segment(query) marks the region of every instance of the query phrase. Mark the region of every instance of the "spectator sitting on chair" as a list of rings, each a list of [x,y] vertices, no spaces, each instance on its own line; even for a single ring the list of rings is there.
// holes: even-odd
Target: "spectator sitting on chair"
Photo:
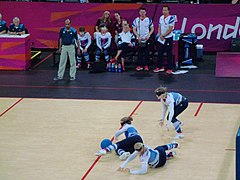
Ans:
[[[11,35],[18,35],[25,34],[25,27],[21,22],[20,24],[20,19],[18,17],[14,17],[13,19],[13,23],[11,23],[9,28],[8,33]]]
[[[108,62],[110,58],[109,56],[109,52],[111,43],[111,39],[112,37],[110,33],[109,33],[107,28],[105,24],[101,24],[103,25],[100,25],[100,32],[96,33],[96,43],[97,47],[96,54],[95,58],[96,62],[100,61],[100,54],[103,53],[105,58],[105,61]]]
[[[8,29],[5,21],[3,20],[2,19],[2,15],[0,12],[0,34],[6,34],[7,33],[7,29]]]
[[[149,59],[150,61],[149,52],[149,45],[150,43],[148,41],[151,35],[154,31],[154,27],[152,21],[149,17],[146,16],[146,9],[144,8],[140,8],[139,13],[140,17],[138,17],[134,19],[132,27],[133,27],[133,31],[138,40],[138,57],[137,66],[136,70],[139,71],[143,70],[143,66],[145,71],[149,71]]]
[[[78,38],[80,46],[80,54],[77,54],[77,62],[78,60],[77,68],[81,68],[82,56],[84,56],[84,58],[87,64],[87,68],[89,69],[90,65],[89,59],[90,61],[88,49],[90,46],[92,41],[91,40],[91,34],[90,36],[89,32],[85,32],[85,27],[80,27],[79,30]]]
[[[70,74],[69,72],[70,77],[70,81],[75,81],[76,77],[76,67],[75,48],[75,40],[77,43],[77,48],[78,46],[77,53],[80,54],[80,45],[79,43],[76,29],[72,28],[70,19],[66,19],[65,22],[65,27],[61,28],[59,38],[59,52],[61,53],[60,58],[59,67],[57,77],[54,77],[54,81],[62,80],[64,75],[65,70],[67,61],[67,56],[69,56],[70,64]]]
[[[134,40],[135,40],[134,34],[130,32],[129,23],[128,25],[127,21],[123,21],[123,30],[118,36],[118,49],[117,54],[112,60],[111,58],[111,62],[116,62],[119,56],[121,57],[121,62],[123,71],[125,71],[125,63],[124,65],[125,58],[127,53],[133,51],[133,48],[135,44]]]

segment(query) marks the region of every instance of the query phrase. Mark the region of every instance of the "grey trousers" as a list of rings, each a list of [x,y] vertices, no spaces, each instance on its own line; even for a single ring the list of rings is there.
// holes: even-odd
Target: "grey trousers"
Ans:
[[[62,47],[62,51],[61,52],[59,66],[58,73],[58,77],[63,78],[66,66],[67,61],[67,57],[69,56],[70,64],[70,74],[69,72],[70,77],[71,77],[75,78],[76,76],[76,62],[75,51],[75,47],[76,46],[72,45],[67,46],[63,45]]]

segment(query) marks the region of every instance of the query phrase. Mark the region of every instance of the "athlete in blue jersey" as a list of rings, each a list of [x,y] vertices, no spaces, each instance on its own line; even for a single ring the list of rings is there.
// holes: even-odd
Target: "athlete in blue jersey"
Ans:
[[[156,147],[155,149],[150,148],[149,146],[145,145],[142,143],[136,143],[134,146],[135,151],[129,156],[125,162],[121,164],[118,170],[119,171],[123,171],[128,172],[131,174],[146,174],[148,170],[148,167],[153,168],[158,168],[163,166],[164,164],[165,166],[166,160],[167,160],[174,157],[177,154],[173,151],[167,152],[165,151],[170,150],[174,148],[179,148],[179,144],[177,142],[173,142],[168,144]],[[130,168],[125,168],[128,163],[136,158],[139,155],[140,160],[141,164],[141,168],[136,170],[128,169]]]
[[[169,111],[169,113],[167,117],[167,128],[169,131],[170,123],[173,123],[173,125],[177,133],[175,137],[176,139],[180,138],[184,138],[181,127],[183,124],[182,122],[177,119],[177,116],[183,112],[188,106],[188,101],[185,97],[178,93],[174,92],[167,92],[167,88],[165,87],[160,87],[155,90],[155,94],[162,104],[162,117],[160,121],[160,123],[161,127],[164,123],[164,121],[167,110]]]
[[[116,143],[113,143],[104,149],[99,150],[96,154],[98,156],[104,155],[108,152],[115,150],[118,155],[120,160],[125,160],[129,155],[135,151],[134,148],[134,144],[138,143],[139,142],[143,143],[143,141],[141,137],[136,129],[131,123],[133,120],[133,118],[131,117],[125,117],[120,120],[121,126],[121,129],[116,132],[114,136],[114,140],[116,141],[119,136],[124,133],[126,138]]]

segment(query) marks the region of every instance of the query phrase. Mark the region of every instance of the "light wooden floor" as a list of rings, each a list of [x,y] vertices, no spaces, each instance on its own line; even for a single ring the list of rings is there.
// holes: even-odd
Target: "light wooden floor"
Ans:
[[[130,115],[131,113],[139,103],[139,101],[111,101],[89,100],[79,100],[35,99],[24,99],[0,117],[0,180],[77,180],[81,179],[96,159],[95,153],[99,148],[100,141],[105,138],[111,138],[116,130],[120,127],[119,122],[121,117]],[[204,104],[196,117],[194,115],[199,107],[200,103],[190,103],[189,107],[179,118],[185,123],[183,129],[185,135],[185,139],[178,142],[182,144],[182,149],[177,149],[177,157],[167,162],[165,167],[157,169],[150,169],[147,175],[139,176],[128,175],[117,171],[116,170],[121,162],[114,153],[108,154],[99,159],[85,179],[139,179],[167,179],[190,180],[231,180],[235,179],[235,137],[240,121],[240,104]],[[139,131],[147,145],[155,147],[172,141],[174,134],[174,130],[168,131],[157,124],[161,114],[161,104],[158,102],[149,102],[143,101],[139,107],[133,115],[134,119],[133,123]],[[10,106],[20,99],[16,98],[0,98],[0,114],[10,107]],[[138,158],[134,162],[129,164],[129,167],[138,168]]]

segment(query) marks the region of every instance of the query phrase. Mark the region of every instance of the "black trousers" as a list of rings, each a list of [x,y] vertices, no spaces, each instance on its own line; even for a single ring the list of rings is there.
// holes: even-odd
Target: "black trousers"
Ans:
[[[143,141],[141,137],[142,136],[136,135],[135,136],[129,137],[123,140],[116,143],[117,147],[117,149],[115,150],[118,155],[117,151],[120,149],[122,149],[126,152],[134,153],[132,152],[136,151],[134,149],[135,142],[136,143],[140,142],[143,143]]]
[[[174,114],[172,119],[172,123],[176,122],[177,121],[178,121],[176,117],[184,111],[188,106],[188,100],[185,98],[181,103],[174,107]],[[169,119],[169,115],[168,113],[167,119]]]
[[[133,51],[133,47],[129,46],[128,47],[128,43],[123,43],[118,46],[118,50],[122,50],[122,54],[121,52],[120,57],[125,59],[127,54]]]
[[[165,39],[165,43],[163,44],[159,42],[157,42],[158,54],[158,66],[159,68],[163,67],[164,63],[164,52],[168,53],[167,54],[167,67],[165,68],[172,70],[173,68],[173,61],[172,57],[173,55],[172,51],[173,45],[173,38],[171,37],[172,38],[167,38]]]
[[[164,151],[168,150],[163,147],[165,146],[159,146],[154,149],[157,150],[159,153],[159,161],[155,168],[158,168],[163,166],[166,162],[166,152]]]
[[[150,57],[149,52],[149,47],[148,42],[145,47],[142,47],[138,46],[138,58],[137,65],[140,66],[149,66]]]

